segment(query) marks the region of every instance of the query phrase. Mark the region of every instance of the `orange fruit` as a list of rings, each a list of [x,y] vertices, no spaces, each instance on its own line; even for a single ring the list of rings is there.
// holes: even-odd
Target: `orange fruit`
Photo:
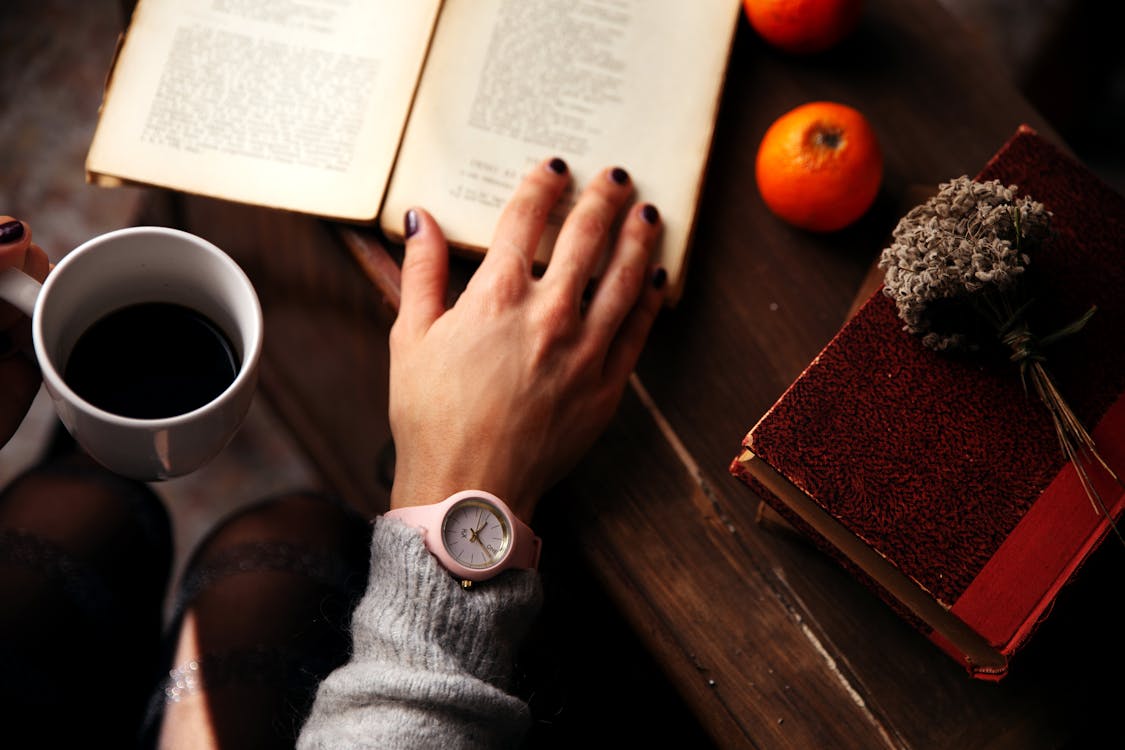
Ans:
[[[787,52],[798,54],[809,54],[823,51],[835,45],[854,30],[859,20],[862,0],[743,0],[743,6],[748,19],[760,36],[770,44]]]
[[[779,117],[767,130],[760,143],[756,161],[756,180],[761,197],[773,214],[798,227],[819,232],[835,231],[849,225],[865,213],[874,201],[882,182],[883,160],[875,133],[866,118],[854,108],[833,102],[813,102],[798,107]]]

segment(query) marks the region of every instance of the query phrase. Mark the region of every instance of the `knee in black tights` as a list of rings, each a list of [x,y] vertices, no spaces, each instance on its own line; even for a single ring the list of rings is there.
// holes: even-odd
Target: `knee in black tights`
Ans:
[[[157,695],[151,732],[163,721],[165,736],[209,732],[225,747],[291,747],[320,680],[346,658],[350,644],[348,627],[351,611],[366,582],[370,529],[361,517],[338,504],[311,493],[290,494],[242,510],[218,526],[192,556],[181,583],[174,623],[170,675],[163,692]],[[184,725],[206,721],[207,728]]]
[[[32,468],[0,492],[0,665],[0,725],[20,736],[33,735],[35,747],[49,747],[69,741],[70,736],[108,741],[116,746],[131,746],[148,694],[156,678],[163,601],[171,564],[172,546],[169,519],[159,499],[144,485],[115,476],[77,455]]]

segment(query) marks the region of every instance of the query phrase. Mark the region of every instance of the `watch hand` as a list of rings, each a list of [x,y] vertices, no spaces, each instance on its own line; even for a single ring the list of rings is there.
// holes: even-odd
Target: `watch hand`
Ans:
[[[474,535],[479,535],[479,533],[487,527],[489,520],[482,510],[482,515],[478,516],[477,520],[481,525],[472,531]]]
[[[491,555],[490,551],[479,537],[474,535],[470,540],[477,543],[485,554],[486,561]]]

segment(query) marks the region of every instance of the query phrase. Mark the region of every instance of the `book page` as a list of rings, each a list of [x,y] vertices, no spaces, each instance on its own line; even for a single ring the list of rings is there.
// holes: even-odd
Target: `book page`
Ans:
[[[91,180],[103,175],[237,201],[355,220],[373,220],[380,204],[441,0],[141,0],[114,68],[87,161]]]
[[[728,56],[741,5],[735,0],[446,0],[384,206],[381,226],[392,236],[401,236],[403,211],[415,205],[430,209],[455,245],[486,248],[500,211],[524,172],[546,157],[560,156],[569,162],[577,191],[602,167],[618,165],[630,171],[639,200],[656,204],[665,222],[660,261],[669,273],[671,294],[678,294]],[[538,260],[545,262],[566,206],[561,206],[539,250]]]

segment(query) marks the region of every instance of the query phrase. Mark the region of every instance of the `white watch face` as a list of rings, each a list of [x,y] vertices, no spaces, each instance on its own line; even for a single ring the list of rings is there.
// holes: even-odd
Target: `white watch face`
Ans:
[[[456,504],[446,513],[442,527],[442,537],[446,550],[457,561],[468,568],[483,569],[491,567],[503,559],[511,542],[511,530],[505,518],[493,504],[482,498],[468,498]]]

